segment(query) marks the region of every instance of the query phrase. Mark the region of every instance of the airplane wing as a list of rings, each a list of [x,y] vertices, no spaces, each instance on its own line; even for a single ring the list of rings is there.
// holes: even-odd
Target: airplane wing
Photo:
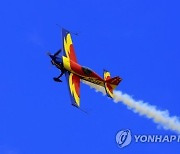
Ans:
[[[74,74],[69,72],[64,73],[66,74],[67,82],[69,87],[70,95],[72,103],[72,105],[77,106],[75,107],[79,107],[80,105],[80,78]],[[62,47],[63,56],[65,56],[69,58],[71,60],[77,63],[77,59],[76,57],[74,48],[70,32],[64,29],[62,29],[62,39],[63,49]]]
[[[77,60],[73,44],[70,32],[64,29],[62,29],[62,36],[63,50],[63,56],[65,56],[74,61],[75,62],[77,62]]]
[[[69,88],[71,100],[72,101],[72,105],[77,106],[75,107],[80,107],[80,78],[74,74],[69,72],[66,72],[65,74],[66,76]]]

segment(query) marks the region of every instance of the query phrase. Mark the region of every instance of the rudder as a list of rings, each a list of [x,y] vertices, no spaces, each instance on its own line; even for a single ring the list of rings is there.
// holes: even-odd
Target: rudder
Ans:
[[[117,76],[118,77],[115,77],[111,78],[110,74],[111,73],[105,70],[104,71],[104,81],[105,79],[104,86],[108,97],[114,98],[113,97],[113,92],[114,90],[117,86],[122,80],[121,78]]]

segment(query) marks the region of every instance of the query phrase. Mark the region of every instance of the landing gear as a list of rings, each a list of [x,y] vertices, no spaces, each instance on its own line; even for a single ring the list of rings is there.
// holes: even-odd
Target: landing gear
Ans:
[[[63,81],[58,78],[54,77],[53,80],[57,82],[61,82]]]
[[[61,70],[61,74],[57,77],[54,77],[53,80],[57,82],[62,82],[62,80],[60,79],[65,72],[63,71],[65,70]]]

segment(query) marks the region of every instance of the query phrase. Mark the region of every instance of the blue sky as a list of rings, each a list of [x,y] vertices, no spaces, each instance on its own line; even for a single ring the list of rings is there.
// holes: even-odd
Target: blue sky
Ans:
[[[2,1],[0,7],[0,43],[1,58],[0,63],[1,74],[0,79],[0,151],[1,154],[49,154],[92,153],[114,154],[123,153],[127,154],[134,153],[177,153],[179,150],[179,144],[175,143],[153,144],[131,143],[131,145],[123,149],[118,148],[115,141],[116,134],[119,130],[128,128],[135,134],[174,134],[174,132],[157,129],[157,126],[150,120],[135,114],[121,103],[117,104],[100,93],[97,93],[84,84],[81,85],[81,106],[88,111],[87,115],[72,107],[70,101],[67,85],[63,76],[63,84],[56,83],[51,79],[59,74],[58,70],[51,66],[49,57],[46,54],[47,51],[54,52],[61,48],[61,31],[56,25],[57,23],[72,31],[79,33],[79,36],[73,36],[74,45],[79,63],[86,66],[90,67],[98,73],[103,75],[103,69],[109,70],[113,76],[117,75],[121,76],[123,80],[118,89],[131,95],[137,100],[141,99],[159,107],[160,110],[168,109],[172,115],[180,116],[179,106],[180,94],[179,96],[180,78],[179,68],[180,66],[180,53],[179,38],[180,34],[179,7],[179,1],[161,0],[142,1],[140,0],[106,0],[92,1],[75,0],[37,1],[33,0],[23,1],[19,0],[15,1]]]

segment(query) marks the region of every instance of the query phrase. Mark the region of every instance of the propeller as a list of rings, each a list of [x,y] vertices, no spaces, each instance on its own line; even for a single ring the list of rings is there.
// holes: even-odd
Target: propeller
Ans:
[[[50,56],[52,54],[49,52],[47,52],[47,55]]]
[[[54,55],[54,57],[55,57],[61,53],[61,49],[57,51]]]
[[[47,52],[47,55],[51,57],[53,56],[54,57],[58,56],[61,52],[61,49],[59,50],[55,53],[53,55],[49,52]]]

